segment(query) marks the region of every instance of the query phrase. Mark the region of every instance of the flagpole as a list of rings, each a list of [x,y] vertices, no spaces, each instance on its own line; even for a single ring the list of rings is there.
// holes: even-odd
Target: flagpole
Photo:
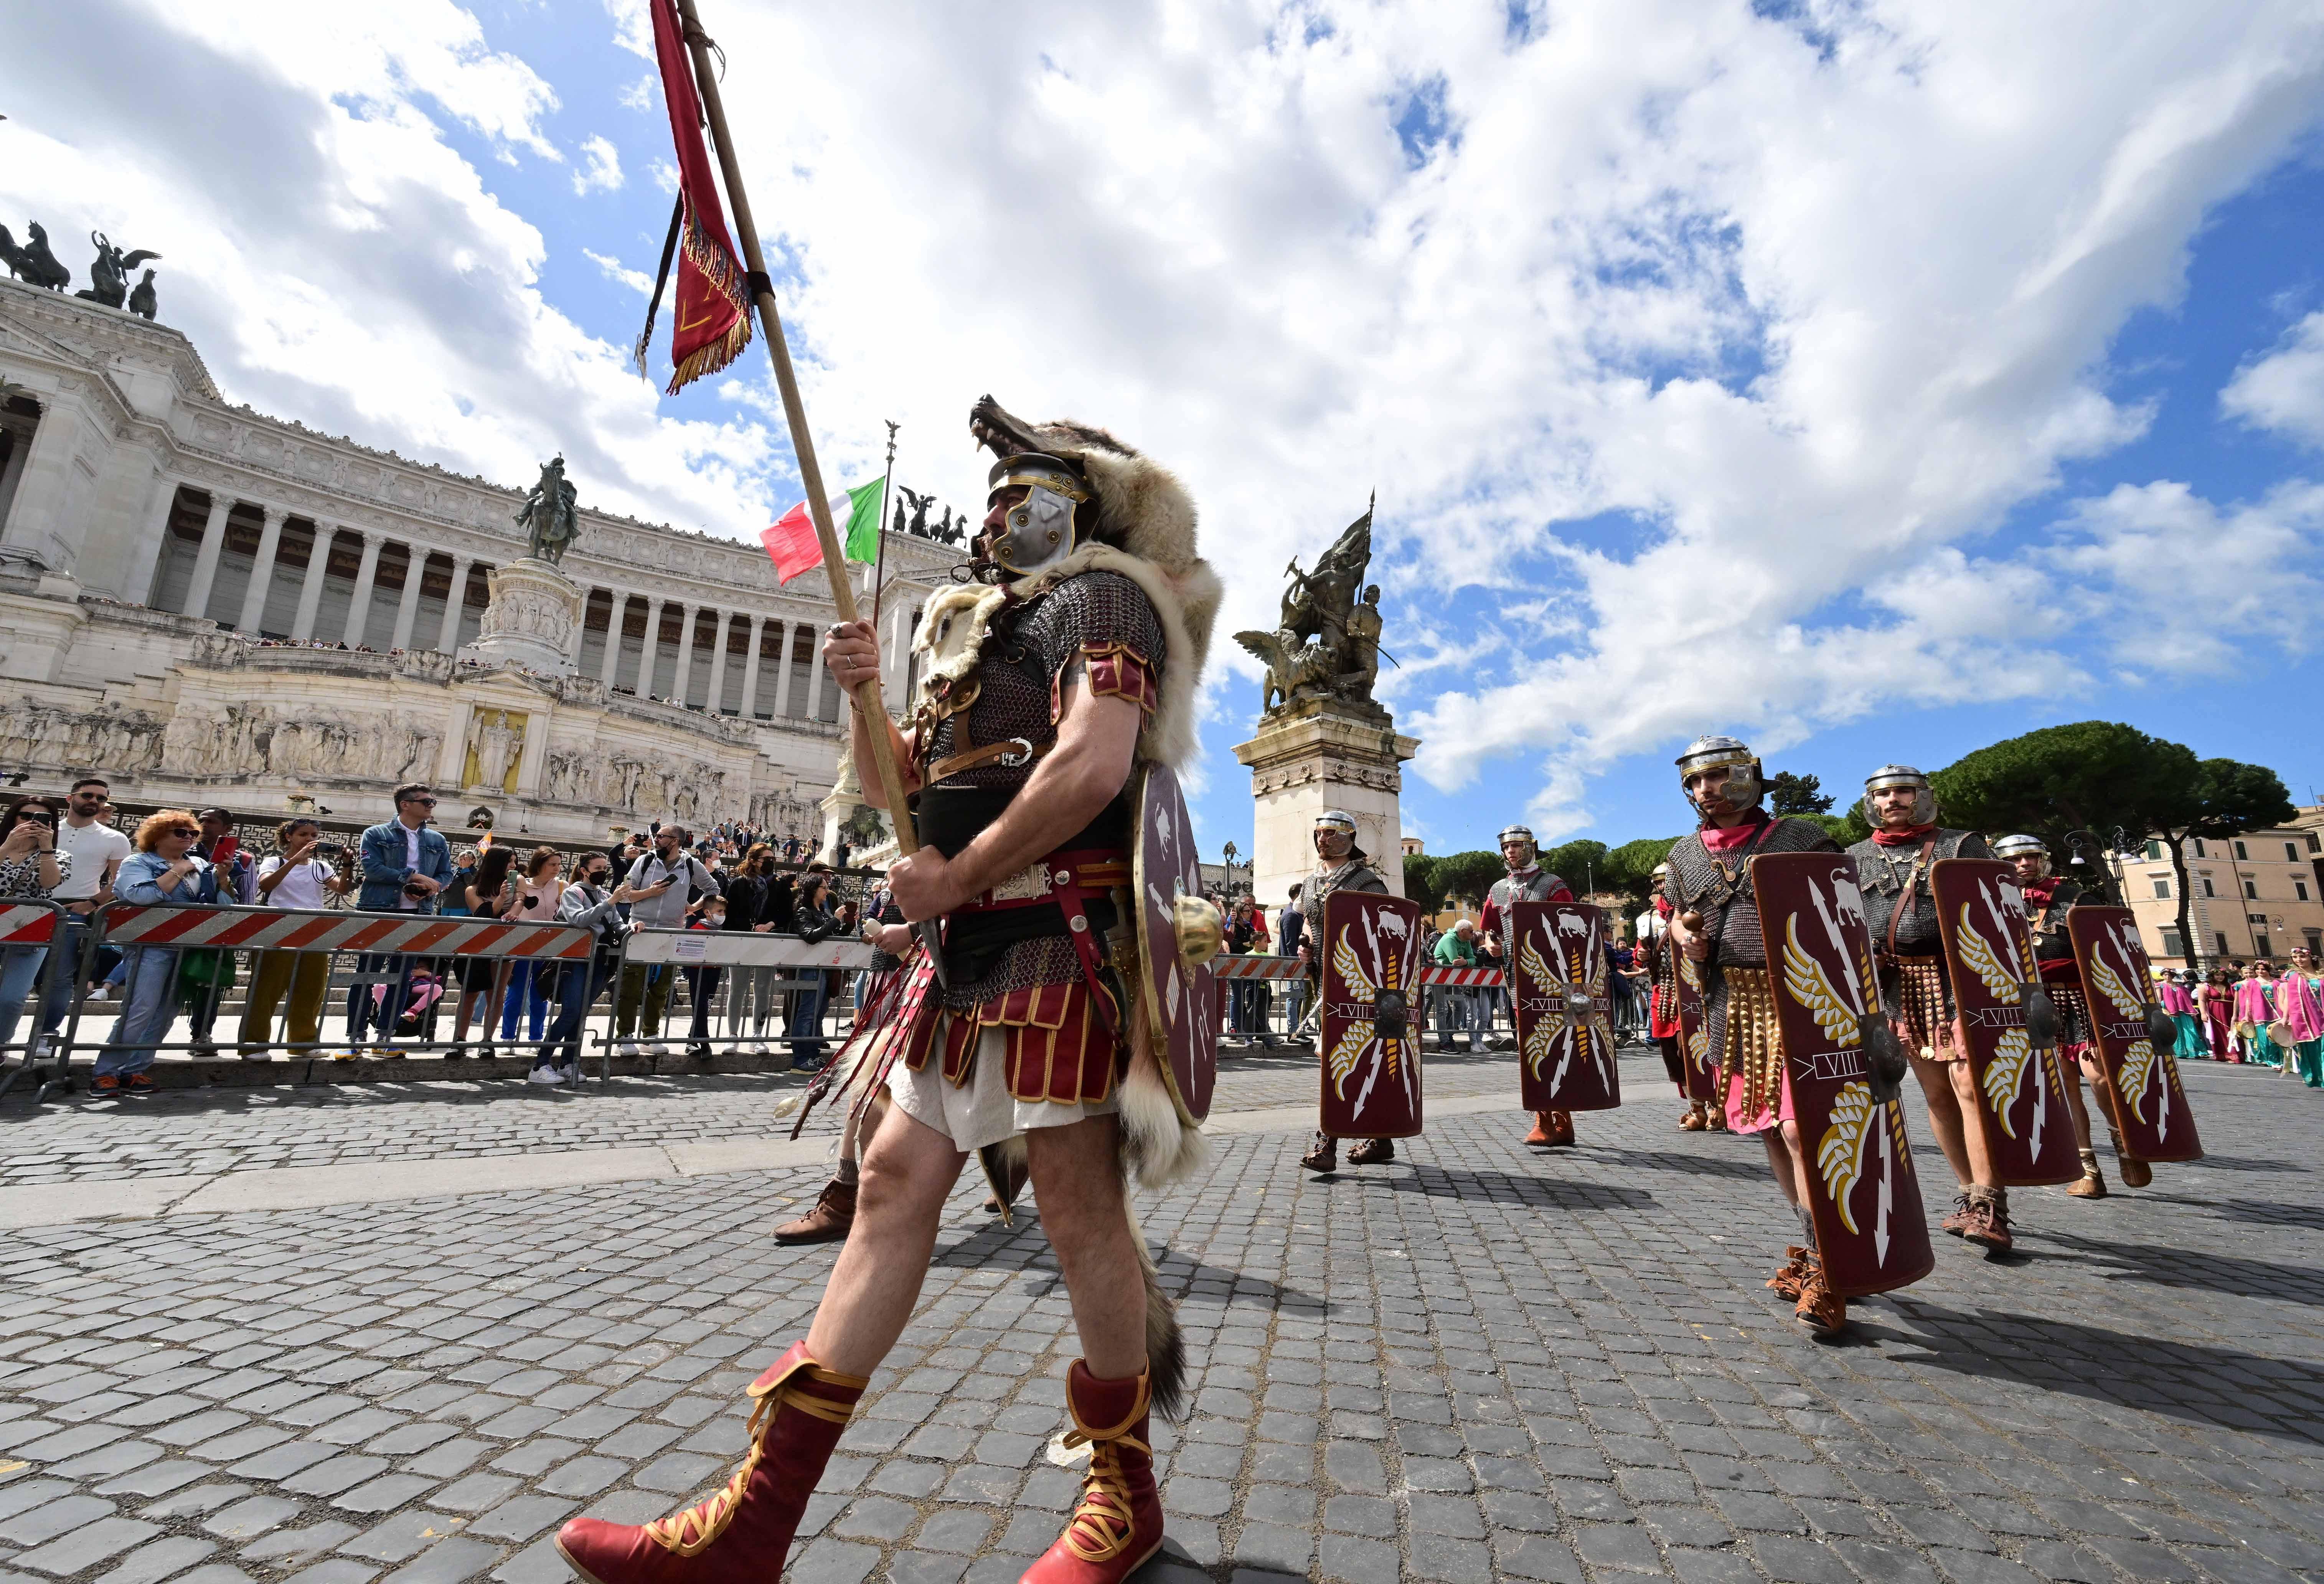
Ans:
[[[896,437],[899,426],[894,420],[884,420],[889,431],[885,470],[883,474],[880,514],[876,529],[875,576],[872,599],[875,633],[879,622],[884,588],[884,548],[887,533],[887,515]]]
[[[710,59],[710,41],[700,23],[694,0],[676,0],[693,69],[735,226],[790,433],[811,519],[816,530],[840,622],[852,623],[861,620],[814,449],[800,394]],[[895,751],[877,671],[853,687],[854,706],[863,722],[900,855],[910,856],[920,849]]]

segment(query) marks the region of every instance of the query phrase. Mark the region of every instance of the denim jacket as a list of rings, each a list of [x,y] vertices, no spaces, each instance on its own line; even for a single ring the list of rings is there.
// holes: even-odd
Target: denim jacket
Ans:
[[[391,820],[366,829],[361,838],[362,882],[357,905],[362,910],[395,911],[402,908],[401,887],[415,874],[436,879],[448,889],[453,867],[447,839],[430,827],[419,831],[419,864],[416,870],[407,865],[406,828],[398,820]],[[417,911],[433,912],[438,902],[431,897]]]
[[[157,883],[171,863],[157,852],[137,852],[124,861],[116,875],[115,892],[121,902],[141,906],[216,905],[218,899],[218,883],[216,870],[208,862],[196,857],[194,872],[166,891]]]

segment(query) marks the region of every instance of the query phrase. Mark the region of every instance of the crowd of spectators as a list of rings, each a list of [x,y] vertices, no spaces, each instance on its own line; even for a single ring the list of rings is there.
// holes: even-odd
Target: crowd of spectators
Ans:
[[[766,835],[740,822],[720,822],[699,839],[681,825],[658,824],[606,849],[573,852],[485,836],[458,851],[433,824],[436,793],[418,783],[394,790],[395,816],[364,830],[356,843],[329,839],[313,816],[282,821],[263,855],[244,844],[227,809],[159,809],[126,833],[103,778],[82,778],[63,798],[16,795],[0,809],[0,903],[56,903],[63,915],[49,944],[0,947],[0,1053],[48,1061],[75,1003],[118,1002],[117,1017],[99,1052],[93,1088],[97,1094],[147,1091],[160,1047],[220,1054],[217,1021],[247,962],[240,1019],[227,1042],[240,1056],[397,1054],[415,1042],[452,1060],[531,1049],[534,1082],[576,1084],[585,1022],[601,996],[610,998],[611,1039],[620,1054],[669,1055],[663,1031],[681,983],[689,1007],[686,1054],[707,1062],[720,1045],[812,1068],[825,1059],[825,1027],[845,989],[837,972],[631,963],[616,977],[623,937],[633,928],[770,931],[814,941],[856,931],[859,902],[840,894],[841,876],[798,834]],[[595,945],[588,962],[377,952],[353,954],[338,1040],[323,1040],[334,953],[134,944],[89,949],[89,918],[106,904],[330,908],[562,924],[591,932]],[[723,990],[726,1032],[714,1030]]]

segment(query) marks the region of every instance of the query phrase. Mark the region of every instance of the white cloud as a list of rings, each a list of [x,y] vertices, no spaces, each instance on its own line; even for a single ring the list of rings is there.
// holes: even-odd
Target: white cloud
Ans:
[[[666,194],[675,196],[680,188],[677,169],[669,160],[656,158],[649,162],[649,172],[656,186]]]
[[[623,108],[642,112],[657,108],[659,103],[659,87],[655,75],[648,73],[617,92],[617,101]]]
[[[921,8],[881,28],[877,88],[866,89],[861,10],[728,0],[717,18],[733,118],[828,474],[861,477],[901,419],[900,477],[958,502],[980,498],[964,410],[985,390],[1023,413],[1099,421],[1184,474],[1231,591],[1222,631],[1271,623],[1285,558],[1326,543],[1377,483],[1392,695],[1432,783],[1453,789],[1519,760],[1547,789],[1536,811],[1581,810],[1593,769],[1711,728],[1749,731],[1771,748],[1877,709],[2068,693],[2089,684],[2069,640],[2136,592],[2100,576],[2043,633],[2000,600],[2110,533],[2161,535],[2087,505],[2070,511],[2064,542],[2011,553],[1983,536],[2150,421],[2107,394],[2107,345],[2134,309],[2173,302],[2206,211],[2285,156],[2324,105],[2324,21],[2306,0],[2223,0],[2210,6],[1971,8],[1887,0],[1808,0],[1786,17],[1692,0],[1574,0],[1510,31],[1503,5],[1251,0]],[[0,203],[78,209],[87,192],[187,236],[182,323],[240,397],[517,478],[548,436],[591,444],[602,492],[741,534],[780,491],[758,358],[733,372],[731,425],[672,425],[622,367],[626,325],[589,335],[540,299],[540,235],[447,146],[435,124],[456,120],[516,156],[553,156],[540,127],[557,96],[446,0],[206,22],[151,3],[159,26],[201,35],[183,85],[157,60],[134,81],[72,67],[99,39],[66,19],[32,24],[61,143],[0,174]],[[278,136],[239,135],[157,105],[242,103],[255,62]],[[606,0],[620,50],[651,57],[641,0]],[[208,159],[153,154],[187,124]],[[2191,644],[2153,664],[2209,664]]]
[[[576,196],[585,196],[597,190],[619,190],[624,182],[617,149],[602,135],[591,135],[580,146],[586,164],[573,173],[572,187]]]
[[[642,272],[628,268],[617,258],[584,248],[582,252],[607,279],[630,289],[642,297],[650,297],[655,277]]]
[[[2220,393],[2223,411],[2255,427],[2274,431],[2313,447],[2324,447],[2324,310],[2310,314],[2292,328],[2269,355],[2243,364]]]

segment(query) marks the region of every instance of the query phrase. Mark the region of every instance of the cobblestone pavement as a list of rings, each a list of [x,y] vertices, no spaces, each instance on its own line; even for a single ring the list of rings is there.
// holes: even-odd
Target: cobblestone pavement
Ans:
[[[2307,1164],[2321,1098],[2259,1072],[2198,1067],[2186,1077],[2214,1158],[2096,1204],[2046,1191],[2016,1195],[2023,1255],[1999,1265],[1941,1239],[1938,1274],[1896,1299],[1861,1303],[1853,1342],[1813,1343],[1759,1285],[1792,1228],[1751,1141],[1681,1133],[1653,1061],[1630,1060],[1631,1106],[1583,1119],[1579,1150],[1526,1153],[1518,1112],[1448,1115],[1390,1165],[1305,1180],[1296,1132],[1225,1137],[1204,1181],[1140,1207],[1180,1303],[1195,1372],[1191,1418],[1161,1432],[1173,1543],[1148,1579],[1729,1580],[2279,1579],[2323,1577],[2324,1198]],[[534,1584],[565,1576],[547,1537],[573,1511],[641,1520],[719,1481],[742,1438],[742,1386],[801,1329],[834,1255],[775,1248],[764,1228],[817,1186],[808,1169],[636,1185],[34,1229],[0,1248],[0,1581],[216,1584],[295,1578],[311,1584]],[[813,1503],[795,1580],[1008,1581],[1056,1533],[1077,1480],[1047,1458],[1073,1344],[1065,1297],[1038,1226],[1002,1233],[966,1184],[952,1202],[923,1304]],[[185,1124],[310,1137],[385,1128],[380,1108],[285,1106],[188,1113]],[[1290,1067],[1231,1080],[1252,1090],[1311,1082]],[[438,1098],[378,1102],[416,1121]]]
[[[773,1108],[805,1087],[804,1077],[738,1075],[616,1078],[576,1094],[510,1081],[290,1086],[255,1090],[171,1090],[136,1098],[76,1098],[36,1107],[25,1094],[0,1101],[0,1187],[147,1175],[190,1175],[375,1159],[451,1158],[758,1137],[789,1128]],[[1243,1109],[1306,1102],[1317,1093],[1314,1060],[1253,1047],[1223,1062],[1219,1107]],[[1431,1052],[1433,1092],[1443,1098],[1499,1091],[1512,1083],[1508,1054],[1442,1056]]]

